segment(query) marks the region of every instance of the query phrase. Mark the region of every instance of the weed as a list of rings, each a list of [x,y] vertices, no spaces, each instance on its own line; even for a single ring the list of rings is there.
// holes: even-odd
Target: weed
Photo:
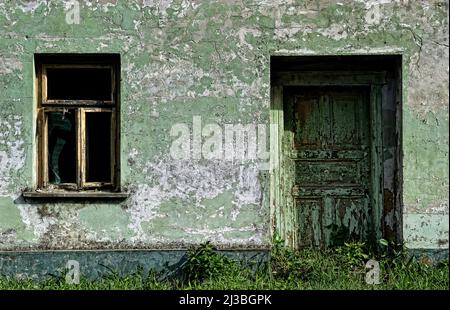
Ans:
[[[108,276],[94,281],[81,277],[79,285],[67,284],[62,276],[37,280],[0,277],[0,290],[4,289],[93,290],[127,289],[140,290],[167,289],[218,289],[223,290],[232,289],[253,290],[272,289],[276,290],[285,289],[345,289],[349,290],[356,289],[438,289],[449,290],[449,265],[447,260],[433,266],[407,256],[402,245],[388,244],[376,256],[368,251],[362,242],[351,242],[335,249],[323,249],[307,248],[297,251],[285,247],[282,239],[278,237],[274,240],[270,262],[270,273],[263,269],[253,270],[221,254],[209,243],[190,249],[185,258],[177,267],[178,273],[173,273],[171,277],[153,271],[146,277],[141,269],[130,275],[124,276],[112,271]],[[373,255],[380,263],[380,285],[366,284],[364,280],[364,261]]]
[[[344,245],[336,248],[336,252],[341,255],[346,265],[352,268],[360,268],[370,256],[366,252],[366,246],[364,242],[358,241],[353,241],[355,242],[344,243]]]
[[[210,242],[207,242],[199,246],[189,249],[186,262],[182,268],[182,275],[183,279],[189,282],[201,282],[207,279],[218,277],[228,272],[233,268],[234,262],[230,259],[223,255],[219,254]]]

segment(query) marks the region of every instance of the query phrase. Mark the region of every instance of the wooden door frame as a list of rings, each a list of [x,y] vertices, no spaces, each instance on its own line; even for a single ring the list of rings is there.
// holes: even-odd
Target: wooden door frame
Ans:
[[[277,235],[286,241],[286,245],[297,249],[298,244],[296,211],[289,192],[293,184],[292,173],[286,166],[283,155],[283,141],[286,137],[284,125],[284,105],[283,88],[289,86],[363,86],[370,87],[370,133],[371,155],[371,168],[370,201],[373,209],[372,230],[373,241],[379,240],[382,236],[383,184],[382,133],[382,106],[383,102],[382,87],[386,82],[386,72],[362,71],[298,71],[296,72],[277,72],[273,74],[271,89],[271,104],[270,119],[271,131],[270,159],[272,164],[270,174],[270,201],[271,235]]]

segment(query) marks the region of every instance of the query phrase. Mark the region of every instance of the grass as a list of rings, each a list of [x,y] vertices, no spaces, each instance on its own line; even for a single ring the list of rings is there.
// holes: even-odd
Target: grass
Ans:
[[[279,241],[274,247],[268,267],[257,270],[253,270],[216,252],[212,246],[208,243],[189,251],[187,259],[179,271],[168,276],[154,273],[144,277],[139,273],[123,277],[114,275],[95,281],[89,281],[82,278],[78,285],[67,284],[64,278],[53,278],[41,281],[10,279],[0,276],[0,290],[8,289],[17,290],[164,290],[176,289],[189,290],[207,290],[211,289],[226,290],[238,289],[253,290],[338,290],[342,289],[353,290],[403,290],[407,289],[418,290],[428,289],[449,290],[449,269],[448,260],[433,266],[425,262],[408,257],[403,251],[386,251],[378,255],[368,254],[363,243],[349,243],[336,249],[321,250],[313,249],[307,249],[297,252],[284,248]],[[380,265],[380,284],[374,285],[365,283],[365,263],[368,258],[376,258]]]

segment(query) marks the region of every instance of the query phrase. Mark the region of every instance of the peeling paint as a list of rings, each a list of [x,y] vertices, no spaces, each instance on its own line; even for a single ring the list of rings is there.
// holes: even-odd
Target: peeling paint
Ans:
[[[54,218],[48,217],[44,217],[39,214],[37,206],[25,205],[18,206],[23,223],[28,227],[26,228],[33,230],[35,238],[40,238],[44,236],[44,234],[48,232],[50,226],[56,222]]]
[[[15,58],[11,58],[1,57],[0,60],[0,74],[10,74],[17,71],[22,71],[23,69],[23,65],[19,60]]]
[[[11,186],[18,173],[25,163],[24,142],[21,137],[22,123],[21,117],[17,115],[9,115],[4,119],[0,119],[0,196],[14,193]]]
[[[448,237],[449,226],[448,217],[435,214],[404,214],[404,229],[406,246],[413,249],[448,249],[449,235]]]
[[[210,239],[220,247],[238,248],[267,247],[270,243],[269,179],[251,163],[243,165],[217,161],[173,161],[169,156],[171,126],[176,122],[188,122],[196,115],[218,123],[244,124],[270,121],[270,55],[345,55],[402,54],[402,83],[403,196],[405,219],[402,232],[411,247],[448,248],[448,161],[448,2],[387,0],[371,1],[330,1],[254,0],[250,1],[124,0],[80,1],[81,25],[68,25],[65,18],[68,1],[36,1],[0,1],[0,248],[4,250],[39,249],[121,249],[183,247]],[[22,190],[34,187],[35,123],[33,69],[33,53],[119,53],[121,57],[121,176],[123,188],[131,194],[125,202],[92,203],[87,201],[46,202],[25,202],[21,197]],[[386,209],[388,226],[393,227],[397,213]],[[387,176],[386,190],[392,188],[392,176]],[[101,222],[103,218],[111,222],[112,228]]]

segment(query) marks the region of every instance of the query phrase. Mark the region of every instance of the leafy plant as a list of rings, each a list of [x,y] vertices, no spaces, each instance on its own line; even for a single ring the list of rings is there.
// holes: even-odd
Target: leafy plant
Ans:
[[[414,260],[413,256],[408,255],[408,251],[406,247],[403,243],[397,243],[393,241],[389,241],[384,239],[379,240],[381,250],[379,252],[379,258],[384,265],[388,267],[402,267],[400,268],[406,267]]]
[[[414,261],[414,257],[408,255],[408,251],[406,247],[403,243],[397,243],[393,240],[379,239],[380,248],[378,258],[380,261],[380,265],[384,281],[389,281],[393,279],[397,279],[399,281],[404,281],[405,279],[409,279],[409,274],[410,276],[412,270],[416,272],[420,273],[419,269],[421,269],[426,266],[423,264],[418,264]]]
[[[306,248],[296,251],[285,247],[283,239],[279,238],[273,242],[273,254],[271,260],[273,272],[269,273],[265,270],[252,271],[246,265],[237,263],[221,255],[210,245],[204,244],[200,248],[194,249],[176,266],[185,273],[174,273],[172,277],[163,277],[162,271],[153,271],[146,275],[138,269],[134,274],[126,275],[114,273],[93,281],[81,276],[79,285],[67,284],[64,277],[51,277],[37,279],[8,277],[0,276],[0,289],[19,289],[76,290],[141,289],[147,290],[152,289],[209,289],[271,290],[298,289],[334,290],[345,289],[349,290],[374,289],[382,289],[386,290],[397,289],[432,289],[449,290],[449,270],[448,259],[433,266],[425,264],[420,260],[412,260],[409,264],[402,259],[402,254],[394,258],[396,264],[391,263],[394,256],[376,257],[380,262],[380,284],[376,286],[367,284],[364,280],[364,274],[343,264],[347,260],[347,256],[339,254],[333,249],[326,249]],[[205,278],[202,280],[182,281],[183,276],[193,279]],[[343,245],[345,251],[352,247]],[[201,265],[200,261],[206,261],[206,265]],[[187,261],[194,256],[198,258]],[[231,263],[222,263],[223,260]]]
[[[383,239],[380,239],[379,242],[381,250],[380,253],[381,258],[400,259],[404,259],[408,256],[408,252],[406,246],[402,243],[396,243],[395,241]]]
[[[218,253],[216,249],[209,241],[199,246],[190,248],[187,255],[187,260],[182,269],[182,274],[185,281],[192,282],[200,282],[211,278],[218,277],[228,272],[233,267],[234,263],[230,258]]]
[[[346,243],[342,246],[336,248],[336,252],[343,257],[345,263],[352,268],[361,267],[368,258],[369,260],[369,256],[366,252],[366,246],[364,242],[358,241],[354,241],[352,242]]]
[[[303,279],[307,276],[309,269],[305,261],[301,260],[297,252],[290,248],[285,246],[285,242],[279,235],[275,235],[273,242],[270,264],[271,268],[271,274],[276,277],[292,281],[297,280]]]

